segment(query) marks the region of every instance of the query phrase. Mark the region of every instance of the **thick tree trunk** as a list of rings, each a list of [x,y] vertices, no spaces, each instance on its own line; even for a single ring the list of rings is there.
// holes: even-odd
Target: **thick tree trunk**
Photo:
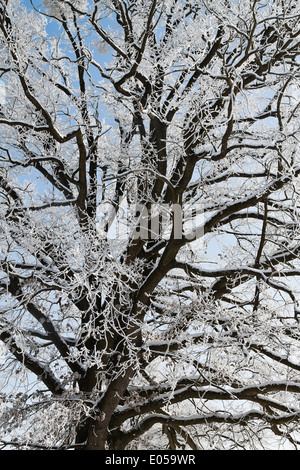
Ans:
[[[78,428],[76,441],[80,450],[105,450],[109,431],[109,425],[112,417],[117,407],[124,396],[134,372],[133,368],[126,365],[126,361],[130,356],[130,354],[119,335],[117,338],[110,338],[111,342],[111,358],[106,365],[106,372],[110,371],[106,377],[109,382],[106,389],[95,401],[93,409],[90,411],[91,415],[89,418],[84,417],[83,422],[79,424]],[[81,384],[81,389],[91,393],[97,386],[97,376],[99,371],[91,368]],[[135,325],[127,326],[127,330],[124,328],[126,334],[131,337],[132,342],[137,346],[141,346],[141,334]]]
[[[112,381],[97,404],[96,414],[95,419],[90,419],[88,430],[86,443],[83,450],[105,450],[109,428],[109,424],[112,416],[115,410],[127,389],[131,376],[133,372],[132,369],[128,369],[124,375],[121,375]]]
[[[79,424],[77,431],[76,442],[76,450],[105,450],[107,447],[107,442],[109,431],[109,425],[114,412],[127,389],[132,373],[132,369],[130,369],[122,376],[120,376],[111,382],[106,390],[96,403],[94,409],[94,416],[87,418],[84,422]]]

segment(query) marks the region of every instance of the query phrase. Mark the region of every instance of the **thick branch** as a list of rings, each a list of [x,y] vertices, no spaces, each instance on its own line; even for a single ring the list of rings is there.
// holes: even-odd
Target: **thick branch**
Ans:
[[[54,375],[51,371],[48,366],[43,364],[35,358],[30,355],[22,350],[18,345],[16,341],[11,332],[3,328],[0,332],[0,338],[6,345],[10,351],[15,357],[19,363],[23,364],[26,368],[35,374],[47,387],[53,394],[57,395],[61,395],[66,391],[62,385]]]

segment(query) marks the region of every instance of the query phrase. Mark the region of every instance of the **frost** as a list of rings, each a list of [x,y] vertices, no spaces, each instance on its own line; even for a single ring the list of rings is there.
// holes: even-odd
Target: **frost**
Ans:
[[[42,4],[12,0],[1,8],[0,49],[1,76],[0,89],[0,356],[1,446],[28,449],[164,449],[243,449],[299,447],[299,354],[300,270],[299,155],[298,12],[295,0],[260,2],[250,0],[185,2],[169,0],[110,1],[44,0]]]
[[[43,0],[43,4],[48,14],[58,18],[60,18],[63,16],[67,18],[73,15],[72,10],[72,6],[76,10],[84,11],[87,7],[87,0],[77,0],[70,2],[63,0]]]

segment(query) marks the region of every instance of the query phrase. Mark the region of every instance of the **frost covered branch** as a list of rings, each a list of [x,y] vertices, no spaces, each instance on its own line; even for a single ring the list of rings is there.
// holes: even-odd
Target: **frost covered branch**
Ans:
[[[58,0],[30,1],[0,1],[0,318],[0,344],[1,408],[4,412],[0,425],[3,447],[16,444],[22,449],[74,448],[82,450],[180,448],[298,448],[299,414],[298,407],[300,271],[299,256],[300,207],[299,198],[299,16],[296,0],[264,2],[257,0],[179,2],[171,0],[112,1]]]

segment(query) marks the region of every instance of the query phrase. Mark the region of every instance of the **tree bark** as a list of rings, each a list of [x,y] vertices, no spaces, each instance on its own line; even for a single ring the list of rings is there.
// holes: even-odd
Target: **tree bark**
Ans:
[[[87,439],[83,449],[86,450],[105,450],[106,448],[107,438],[109,430],[109,424],[113,414],[120,401],[124,395],[130,381],[133,372],[130,367],[123,376],[121,375],[115,379],[108,385],[107,389],[97,403],[96,416],[90,420],[87,432]]]

